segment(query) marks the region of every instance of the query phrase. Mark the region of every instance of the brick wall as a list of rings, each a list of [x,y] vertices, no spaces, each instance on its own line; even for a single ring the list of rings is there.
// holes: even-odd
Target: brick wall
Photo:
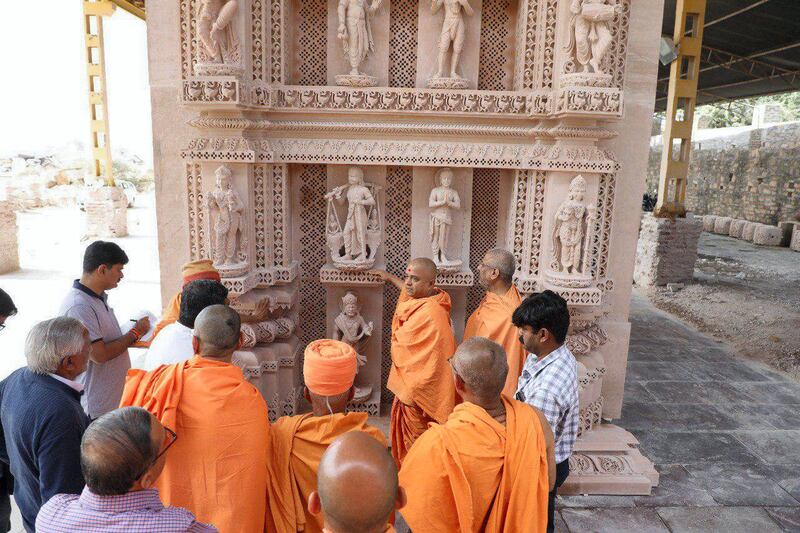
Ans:
[[[774,225],[781,221],[791,219],[800,206],[800,121],[757,128],[746,127],[696,131],[693,143],[686,197],[687,209],[698,215],[711,214]],[[660,136],[651,143],[647,177],[647,191],[653,193],[657,191],[662,149]]]

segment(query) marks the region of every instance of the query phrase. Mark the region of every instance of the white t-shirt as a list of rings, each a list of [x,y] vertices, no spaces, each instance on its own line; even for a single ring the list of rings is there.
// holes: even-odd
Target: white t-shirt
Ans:
[[[147,371],[153,370],[161,365],[178,363],[193,358],[194,352],[192,345],[193,330],[178,322],[174,322],[163,328],[153,341],[144,357],[141,368]]]

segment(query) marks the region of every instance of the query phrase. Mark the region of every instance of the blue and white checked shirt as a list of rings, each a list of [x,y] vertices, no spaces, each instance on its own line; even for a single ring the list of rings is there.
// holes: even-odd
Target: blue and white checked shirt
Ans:
[[[80,496],[71,494],[59,494],[50,499],[41,509],[36,521],[36,531],[40,533],[128,533],[137,532],[160,533],[217,533],[217,528],[196,521],[194,515],[186,509],[175,507],[165,507],[160,500],[158,490],[149,489],[112,496],[95,495],[86,487]]]
[[[554,433],[556,463],[560,463],[570,457],[577,436],[579,420],[578,371],[576,358],[563,343],[559,348],[548,354],[542,361],[532,354],[528,356],[519,379],[516,399],[540,409],[548,421]]]

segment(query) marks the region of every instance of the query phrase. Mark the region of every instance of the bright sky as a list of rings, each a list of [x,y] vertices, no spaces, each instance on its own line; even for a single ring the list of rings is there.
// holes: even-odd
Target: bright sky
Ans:
[[[0,156],[21,151],[39,152],[75,141],[89,145],[89,124],[86,70],[84,59],[82,6],[81,0],[24,0],[16,2],[4,2],[0,19],[0,53],[4,81],[0,86]],[[105,20],[106,65],[112,150],[122,148],[152,163],[152,144],[145,22],[118,8],[113,16]]]

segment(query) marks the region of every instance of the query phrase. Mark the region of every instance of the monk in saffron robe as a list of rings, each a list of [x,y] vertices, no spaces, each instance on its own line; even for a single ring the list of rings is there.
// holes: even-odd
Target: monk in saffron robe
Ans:
[[[407,456],[400,471],[400,483],[407,492],[408,501],[401,514],[414,533],[443,532],[473,533],[478,531],[490,533],[545,532],[548,519],[548,493],[555,480],[555,468],[553,436],[545,417],[533,407],[501,394],[507,374],[506,355],[498,344],[479,336],[463,342],[451,361],[456,390],[464,401],[456,408],[445,424],[432,424],[428,431],[417,440]]]
[[[230,362],[239,340],[240,324],[239,314],[226,305],[213,305],[204,309],[195,320],[193,343],[196,355],[190,360],[171,365],[163,365],[152,371],[130,370],[120,406],[139,406],[148,410],[164,425],[174,429],[177,439],[166,459],[164,470],[155,485],[164,504],[187,508],[193,512],[200,521],[213,524],[222,532],[262,532],[265,528],[269,431],[268,408],[259,391],[244,379],[241,370]]]
[[[396,466],[387,449],[365,433],[349,432],[334,440],[323,455],[319,466],[317,490],[311,493],[307,507],[313,515],[323,514],[326,533],[375,533],[394,532],[394,528],[387,525],[395,510],[400,510],[407,500],[404,491],[399,487]]]
[[[203,259],[184,264],[182,268],[182,289],[190,282],[201,279],[206,280],[221,281],[220,275],[211,260]],[[137,343],[136,347],[147,347],[163,328],[179,319],[182,291],[178,291],[164,309],[160,320],[155,327],[150,341]],[[269,299],[265,298],[258,302],[253,313],[240,312],[240,321],[246,323],[260,322],[269,318]]]
[[[391,450],[399,468],[406,454],[414,442],[427,429],[429,422],[445,423],[455,404],[455,391],[447,361],[455,351],[455,340],[450,319],[451,300],[448,294],[434,286],[438,272],[434,262],[426,258],[417,258],[409,263],[404,280],[383,271],[373,271],[399,288],[401,292],[392,323],[391,355],[392,361],[387,387],[395,394],[390,420]]]
[[[358,412],[346,413],[347,403],[353,398],[354,392],[353,384],[357,370],[357,356],[355,350],[347,344],[339,341],[323,339],[311,342],[305,350],[304,361],[305,398],[311,403],[312,412],[307,414],[281,418],[271,427],[271,450],[269,464],[267,531],[278,533],[310,532],[319,533],[323,531],[323,517],[313,515],[307,508],[309,497],[317,486],[317,474],[322,456],[330,444],[342,434],[353,431],[363,432],[386,448],[386,440],[381,431],[367,424],[368,414]]]
[[[507,354],[509,369],[503,393],[510,398],[515,398],[518,380],[527,356],[523,346],[519,341],[519,334],[511,319],[513,312],[521,303],[521,297],[512,280],[515,270],[515,260],[512,253],[498,248],[487,251],[477,268],[479,284],[486,290],[486,294],[478,307],[468,319],[463,340],[479,336],[489,338],[502,346]]]

